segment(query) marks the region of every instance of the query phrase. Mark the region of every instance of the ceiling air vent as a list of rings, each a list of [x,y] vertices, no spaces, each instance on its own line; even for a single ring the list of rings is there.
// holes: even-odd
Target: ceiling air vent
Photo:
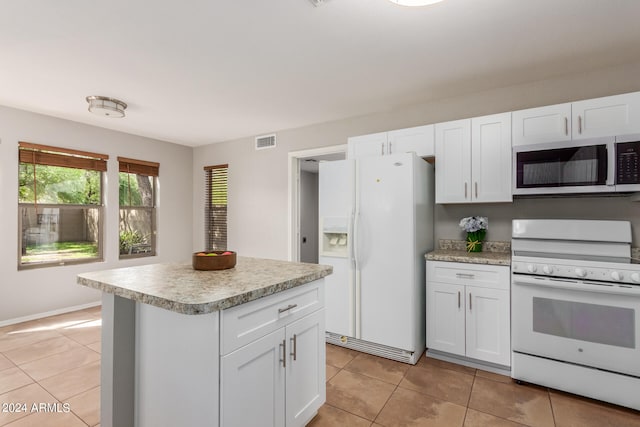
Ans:
[[[272,148],[276,146],[276,137],[275,133],[270,135],[265,135],[256,137],[255,142],[255,149],[258,150],[270,148]]]

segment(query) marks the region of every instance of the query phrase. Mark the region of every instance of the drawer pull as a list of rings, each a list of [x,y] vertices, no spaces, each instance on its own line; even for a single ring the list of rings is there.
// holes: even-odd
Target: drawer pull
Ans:
[[[282,362],[284,368],[286,368],[286,341],[284,338],[282,342],[278,345],[282,348],[282,359],[280,359],[280,362]]]
[[[297,359],[297,336],[295,333],[291,339],[290,337],[290,339],[292,343],[292,350],[293,350],[290,354],[292,357],[293,355],[293,360],[296,361]]]
[[[298,306],[296,305],[298,304],[290,304],[285,308],[281,308],[278,310],[279,314],[281,314],[290,310]]]
[[[473,279],[475,275],[474,274],[464,273],[456,273],[456,277],[459,278],[464,278]]]

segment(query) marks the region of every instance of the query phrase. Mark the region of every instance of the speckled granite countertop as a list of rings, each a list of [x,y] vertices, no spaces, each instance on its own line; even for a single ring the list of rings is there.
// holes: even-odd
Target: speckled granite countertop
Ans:
[[[295,287],[324,277],[333,272],[331,266],[242,257],[238,257],[236,266],[232,269],[213,271],[195,271],[190,263],[178,264],[154,264],[84,273],[78,275],[78,284],[140,302],[184,314],[203,314],[224,309]]]
[[[470,253],[466,251],[465,242],[456,240],[443,240],[439,240],[439,249],[425,254],[426,260],[467,263],[510,266],[511,262],[510,242],[492,242],[488,241],[483,243],[483,252],[478,252]]]

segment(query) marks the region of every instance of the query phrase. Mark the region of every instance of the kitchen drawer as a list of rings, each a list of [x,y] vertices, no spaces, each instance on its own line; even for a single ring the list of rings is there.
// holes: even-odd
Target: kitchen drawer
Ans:
[[[432,282],[447,283],[459,285],[469,285],[473,286],[508,290],[510,282],[510,268],[507,266],[501,266],[450,262],[432,261],[427,261],[427,281]]]
[[[316,281],[224,310],[221,313],[221,333],[220,354],[225,355],[288,324],[324,307],[324,278]]]

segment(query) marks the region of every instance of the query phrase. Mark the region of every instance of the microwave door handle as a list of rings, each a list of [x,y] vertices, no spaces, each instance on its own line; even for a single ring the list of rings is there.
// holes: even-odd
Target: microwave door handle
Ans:
[[[615,186],[615,178],[616,156],[615,143],[610,141],[607,145],[607,176],[605,184],[608,186]]]

